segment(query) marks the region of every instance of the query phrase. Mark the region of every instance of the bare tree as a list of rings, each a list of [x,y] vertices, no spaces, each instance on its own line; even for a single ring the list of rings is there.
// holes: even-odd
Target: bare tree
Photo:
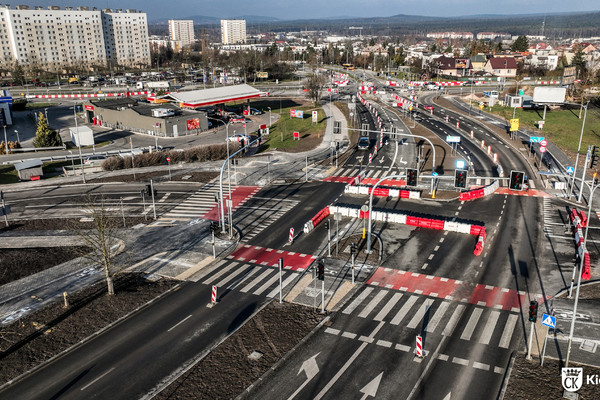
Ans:
[[[313,101],[315,106],[317,106],[321,97],[321,93],[325,85],[325,80],[324,76],[320,74],[316,67],[308,77],[306,81],[306,86],[308,90],[308,94],[309,98]]]
[[[92,221],[93,228],[79,231],[79,235],[85,246],[89,247],[91,251],[85,253],[85,257],[95,263],[99,261],[103,269],[107,284],[108,295],[114,295],[113,277],[120,271],[120,268],[114,264],[114,258],[118,251],[121,241],[117,235],[119,223],[119,219],[117,215],[108,208],[103,197],[96,198],[89,196],[86,203],[85,209]]]

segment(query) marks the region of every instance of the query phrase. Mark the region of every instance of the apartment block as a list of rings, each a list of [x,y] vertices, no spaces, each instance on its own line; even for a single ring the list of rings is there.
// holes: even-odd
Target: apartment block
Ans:
[[[194,43],[195,39],[194,28],[193,20],[169,20],[169,31],[170,39],[179,43],[181,47],[188,46]]]
[[[221,20],[221,38],[222,44],[231,44],[246,43],[246,20]]]
[[[17,6],[13,9],[8,5],[0,5],[0,68],[11,69],[17,61],[22,66],[36,66],[42,69],[51,70],[72,66],[90,67],[112,64],[128,65],[149,64],[150,60],[146,14],[132,10],[121,11],[103,10],[88,7],[66,8],[51,6],[46,9],[42,7]]]

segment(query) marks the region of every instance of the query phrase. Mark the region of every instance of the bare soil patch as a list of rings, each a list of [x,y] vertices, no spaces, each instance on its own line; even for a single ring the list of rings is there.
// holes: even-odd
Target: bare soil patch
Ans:
[[[504,398],[514,400],[533,400],[562,399],[564,390],[561,381],[561,369],[563,365],[557,360],[545,358],[543,367],[539,366],[539,361],[535,359],[530,361],[526,360],[524,354],[520,354],[516,357]],[[586,385],[586,375],[591,375],[600,374],[600,368],[591,367],[586,365],[579,365],[575,363],[569,363],[573,367],[583,367],[584,381],[581,389],[579,392],[579,400],[588,400],[600,398],[600,385]]]
[[[289,351],[319,323],[324,316],[310,308],[295,304],[272,302],[197,364],[160,393],[154,397],[155,400],[180,399],[231,399],[240,394],[263,374],[276,362]],[[255,350],[263,355],[257,360],[247,357]]]
[[[7,228],[4,224],[0,225],[0,233],[16,231],[52,231],[65,230],[92,229],[93,225],[91,221],[82,221],[77,218],[49,218],[51,219],[11,220],[9,222],[10,224]],[[145,224],[151,222],[150,220],[145,220],[144,217],[126,217],[125,219],[127,227],[131,227],[141,223]],[[115,220],[121,225],[123,220],[121,217],[115,217]]]
[[[8,283],[34,274],[81,256],[84,252],[89,251],[89,248],[80,246],[78,247],[60,247],[38,248],[16,249],[3,249],[0,253],[0,285]]]
[[[0,330],[0,384],[3,384],[74,345],[97,331],[131,312],[152,299],[176,285],[176,281],[162,279],[155,282],[148,281],[140,274],[122,274],[115,279],[115,296],[106,296],[106,282],[101,282],[77,293],[70,295],[70,307],[65,309],[60,301],[36,313],[23,318]]]

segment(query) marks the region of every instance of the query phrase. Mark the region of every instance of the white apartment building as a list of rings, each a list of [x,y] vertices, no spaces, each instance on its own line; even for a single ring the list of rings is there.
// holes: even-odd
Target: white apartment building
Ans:
[[[246,20],[221,20],[221,40],[222,44],[229,44],[246,43]]]
[[[146,13],[138,12],[135,10],[129,9],[124,12],[119,9],[114,11],[110,9],[102,9],[102,15],[104,39],[106,48],[107,60],[108,64],[115,64],[133,67],[150,64],[150,55],[147,17]]]
[[[45,9],[41,7],[18,6],[13,9],[8,5],[0,5],[0,69],[12,69],[16,61],[22,66],[37,66],[42,69],[53,70],[68,66],[90,67],[117,63],[123,65],[149,64],[150,60],[146,14],[134,10],[120,11],[104,10],[100,11],[94,8],[82,7],[61,9],[53,5]]]
[[[194,28],[193,20],[169,20],[169,33],[171,41],[176,41],[180,43],[180,46],[188,46],[194,43],[195,39]]]

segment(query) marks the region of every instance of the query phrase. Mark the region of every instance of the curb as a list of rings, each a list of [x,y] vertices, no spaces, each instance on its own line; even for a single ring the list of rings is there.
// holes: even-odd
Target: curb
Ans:
[[[501,389],[497,397],[497,400],[503,400],[508,384],[510,376],[516,357],[517,353],[516,350],[511,353],[511,358],[503,379]]]
[[[250,393],[253,389],[257,387],[281,366],[281,364],[287,360],[292,354],[296,352],[299,347],[305,343],[326,323],[330,320],[330,316],[328,315],[310,332],[298,343],[291,349],[281,358],[268,370],[262,375],[239,395],[234,400],[240,400],[246,398]]]
[[[136,313],[144,309],[168,294],[180,288],[181,284],[180,282],[173,287],[127,314],[97,331],[66,349],[22,374],[8,381],[4,384],[0,386],[0,391],[18,382],[56,360],[80,347],[113,327],[124,321]]]

